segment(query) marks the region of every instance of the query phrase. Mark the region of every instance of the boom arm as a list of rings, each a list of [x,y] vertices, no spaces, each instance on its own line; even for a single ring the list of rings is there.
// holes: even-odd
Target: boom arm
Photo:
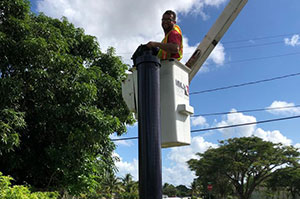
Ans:
[[[199,70],[202,65],[213,50],[223,36],[237,16],[242,9],[244,7],[248,0],[230,0],[230,1],[215,23],[211,28],[200,44],[199,44],[197,48],[191,57],[186,64],[190,69],[191,67],[191,72],[189,74],[189,82],[190,82]]]

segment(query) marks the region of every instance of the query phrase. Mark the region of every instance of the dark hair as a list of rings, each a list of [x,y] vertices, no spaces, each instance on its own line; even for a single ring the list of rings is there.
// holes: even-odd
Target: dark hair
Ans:
[[[167,12],[166,10],[164,14],[173,15],[173,20],[176,21],[176,13],[175,12],[171,10],[167,10]]]

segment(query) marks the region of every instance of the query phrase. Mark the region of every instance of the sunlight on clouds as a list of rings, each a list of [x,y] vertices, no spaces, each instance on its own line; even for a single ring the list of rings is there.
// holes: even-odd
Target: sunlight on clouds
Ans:
[[[238,113],[234,114],[227,114],[226,118],[222,121],[217,124],[216,126],[219,127],[232,125],[239,124],[256,122],[256,118],[252,116],[245,115],[241,113]],[[253,133],[255,129],[256,125],[249,125],[247,126],[236,127],[234,128],[221,129],[217,130],[220,131],[226,139],[229,138],[236,137],[251,136]],[[232,109],[231,112],[238,112],[234,109]]]
[[[247,125],[249,126],[235,127],[236,128],[223,129],[217,130],[221,132],[226,139],[236,137],[243,137],[256,136],[261,138],[266,141],[269,141],[275,143],[281,143],[285,145],[291,145],[293,141],[284,136],[281,132],[277,130],[271,131],[266,131],[260,128],[256,128],[256,125]],[[256,118],[253,116],[248,116],[241,113],[237,113],[235,114],[228,114],[226,118],[222,121],[217,124],[217,126],[223,126],[239,124],[256,122]],[[237,111],[233,108],[231,112],[235,112]]]
[[[280,109],[268,110],[268,112],[273,114],[276,115],[286,115],[284,116],[299,115],[300,113],[300,107],[294,107],[290,108],[284,108]],[[294,103],[290,103],[282,101],[274,101],[268,108],[277,108],[286,107],[295,106],[295,104]]]
[[[171,162],[172,163],[170,167],[164,167],[163,170],[163,182],[171,183],[175,185],[179,185],[181,184],[189,186],[195,177],[194,173],[190,171],[186,162],[191,159],[194,158],[199,158],[195,154],[200,152],[201,153],[205,152],[207,149],[211,147],[216,148],[217,146],[218,145],[205,141],[203,137],[199,136],[195,136],[197,137],[193,137],[191,141],[191,145],[188,146],[171,148],[171,150],[168,155],[168,158]]]
[[[293,146],[298,149],[299,153],[300,151],[300,143],[298,143]]]
[[[217,7],[227,1],[225,0],[167,0],[163,1],[157,0],[149,1],[127,0],[128,1],[116,0],[107,1],[101,0],[88,0],[84,1],[62,0],[40,0],[37,4],[37,8],[39,12],[43,12],[50,17],[60,18],[64,16],[77,27],[83,27],[87,34],[93,35],[97,37],[101,48],[104,52],[110,46],[116,47],[116,53],[121,56],[126,64],[132,64],[131,57],[137,47],[141,44],[145,44],[149,41],[161,41],[164,36],[161,26],[161,17],[164,11],[170,9],[174,10],[178,13],[185,15],[189,15],[193,14],[200,15],[205,18],[209,17],[204,12],[204,7],[207,6]],[[212,55],[212,59],[217,65],[223,61],[221,55],[218,50]],[[196,46],[189,46],[186,38],[184,42],[184,52],[193,52]],[[191,55],[186,54],[182,60],[184,64]]]
[[[122,177],[129,173],[133,176],[133,179],[137,181],[138,179],[138,160],[134,159],[133,160],[132,162],[127,162],[122,159],[119,154],[115,153],[114,152],[113,156],[118,158],[119,160],[120,161],[116,161],[115,164],[118,170],[117,175]]]
[[[211,71],[211,69],[224,65],[225,61],[225,55],[226,57],[225,49],[222,43],[218,43],[218,44],[214,49],[210,55],[201,67],[199,71],[199,73],[205,73]],[[183,57],[185,61],[181,61],[184,63],[188,62],[187,61],[192,55],[195,50],[199,44],[193,47],[188,46],[188,44],[185,44],[184,49],[188,49],[187,50],[183,52],[187,52],[185,56]]]
[[[208,125],[206,121],[205,117],[199,116],[197,117],[195,117],[191,118],[191,122],[192,126],[196,126],[195,127],[197,126],[208,127]]]
[[[293,47],[296,46],[300,45],[299,35],[297,34],[295,35],[293,35],[291,39],[289,38],[285,38],[284,41],[286,45],[293,46]]]
[[[281,132],[277,130],[273,131],[264,131],[263,129],[259,128],[257,128],[253,135],[261,138],[266,141],[269,141],[275,143],[282,143],[284,145],[290,145],[292,144],[292,140],[289,139],[280,133]]]
[[[211,54],[208,58],[208,60],[212,60],[217,66],[220,66],[224,64],[225,59],[225,55],[226,55],[224,47],[222,43],[218,43],[218,44],[212,52]]]

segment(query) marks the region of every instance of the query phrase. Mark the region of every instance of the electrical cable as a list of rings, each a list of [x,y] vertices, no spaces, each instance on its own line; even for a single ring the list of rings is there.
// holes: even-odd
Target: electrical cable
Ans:
[[[267,120],[253,122],[237,124],[233,125],[224,126],[208,128],[203,129],[191,130],[191,133],[198,132],[214,130],[229,128],[231,128],[243,126],[258,124],[273,122],[287,120],[293,119],[300,118],[300,115],[296,115],[298,116],[293,116],[289,117],[279,118]],[[129,138],[112,139],[112,141],[118,141],[129,140],[138,139],[138,137],[127,137]]]
[[[210,92],[214,92],[216,91],[229,89],[234,88],[250,85],[266,82],[271,81],[287,78],[300,75],[300,71],[299,73],[295,73],[282,76],[280,76],[272,78],[261,80],[255,81],[239,84],[223,87],[211,89],[200,91],[191,92],[190,95],[201,94]]]
[[[282,109],[295,108],[300,107],[300,105],[296,105],[292,106],[278,107],[273,107],[257,109],[244,110],[235,112],[222,112],[214,113],[200,114],[194,115],[190,117],[208,116],[213,116],[222,115],[233,114],[242,113],[253,112],[264,111],[275,110]]]
[[[253,45],[255,44],[243,46],[232,47],[224,48],[227,50],[240,49],[244,48],[257,47],[266,46],[278,44],[282,44],[284,42],[280,41],[276,41],[278,42],[274,42],[259,44]]]
[[[293,35],[300,34],[300,33],[291,33],[287,34],[283,34],[270,36],[260,37],[250,39],[246,39],[231,41],[226,41],[222,42],[223,44],[236,43],[245,42],[258,40],[269,39],[281,37]]]
[[[293,35],[300,34],[300,33],[291,33],[289,34],[284,34],[271,36],[261,37],[254,38],[250,39],[246,39],[231,41],[225,41],[221,43],[223,44],[237,43],[246,42],[260,40],[276,38],[281,37]],[[251,45],[246,46],[242,46],[232,47],[226,48],[227,50],[236,49],[246,48],[253,47],[265,46],[277,44],[283,43],[283,41],[279,41],[277,42],[273,42],[261,44]],[[119,54],[130,54],[132,53],[128,53],[122,52],[124,53],[120,52],[122,53],[116,53]],[[193,52],[187,52],[184,54],[191,54],[195,52]]]
[[[216,127],[201,129],[195,130],[191,130],[192,134],[194,132],[199,132],[213,130],[223,129],[227,128],[231,128],[243,126],[258,124],[272,122],[286,120],[300,118],[300,115],[295,116],[282,118],[273,119],[261,121],[245,123],[232,125]]]
[[[299,55],[300,53],[300,52],[294,52],[296,53],[291,53],[276,55],[261,57],[252,58],[240,60],[233,61],[229,62],[226,62],[222,65],[232,64],[245,62],[252,61],[260,60],[269,59],[282,57],[295,55]],[[218,64],[216,64],[208,64],[205,66],[214,66]]]
[[[113,141],[120,141],[129,140],[138,139],[138,137],[129,137],[125,138],[113,139],[110,140]]]

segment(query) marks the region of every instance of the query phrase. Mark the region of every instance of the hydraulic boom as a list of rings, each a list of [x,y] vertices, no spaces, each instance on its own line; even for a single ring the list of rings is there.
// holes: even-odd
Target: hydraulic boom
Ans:
[[[223,36],[237,16],[240,12],[247,2],[249,0],[230,0],[230,1],[214,24],[209,31],[205,36],[202,41],[198,46],[197,48],[186,64],[191,70],[189,74],[189,82],[190,82],[199,70],[202,65],[213,50]]]

